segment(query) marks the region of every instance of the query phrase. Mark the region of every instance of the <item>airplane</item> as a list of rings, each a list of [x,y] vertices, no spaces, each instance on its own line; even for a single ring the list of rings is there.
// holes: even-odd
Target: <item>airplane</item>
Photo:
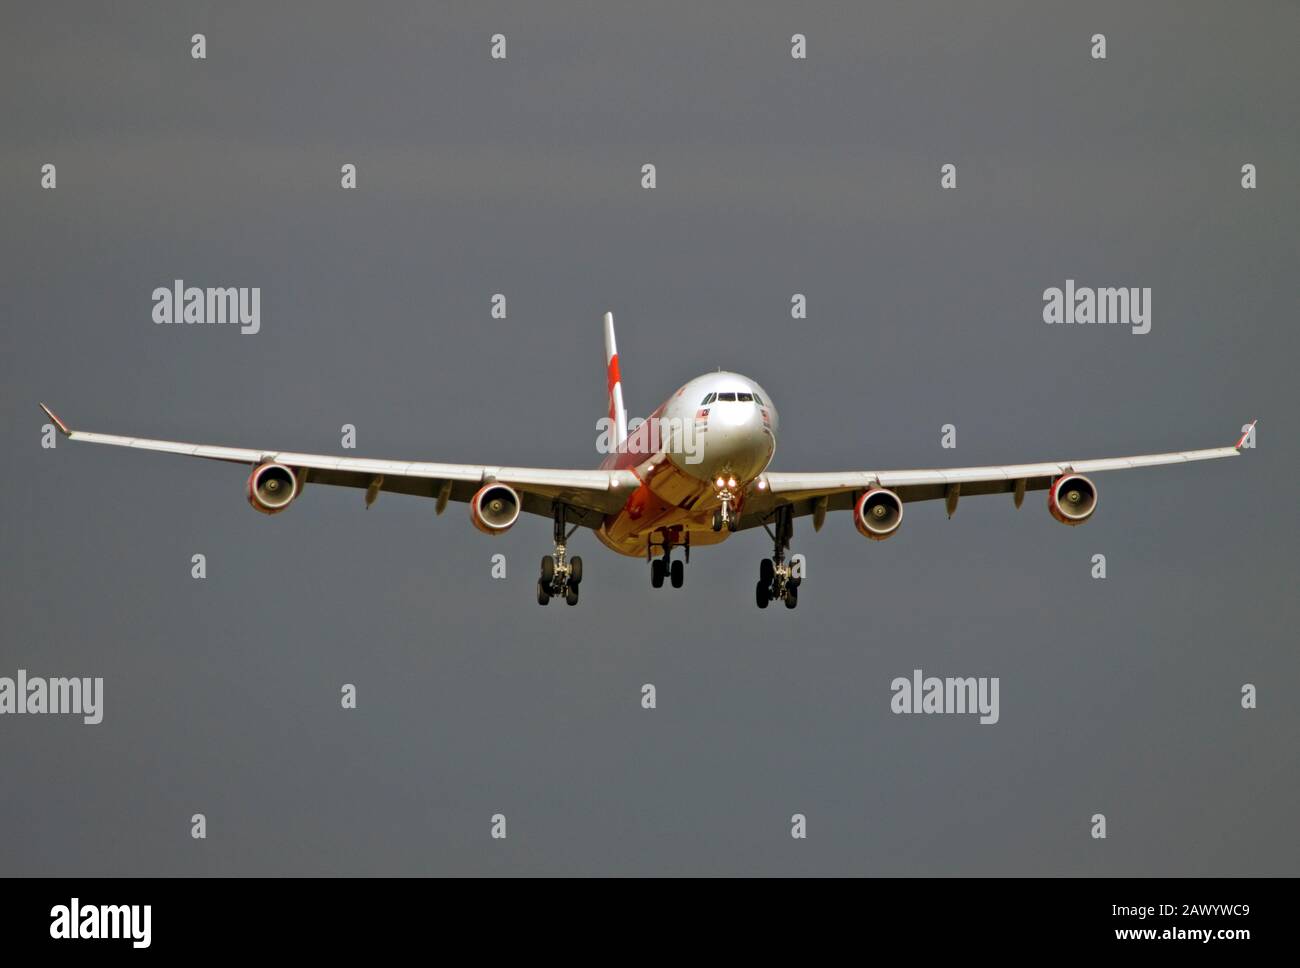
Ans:
[[[1099,492],[1087,474],[1237,456],[1254,428],[1252,421],[1234,446],[1131,457],[924,470],[859,470],[839,472],[769,472],[780,421],[769,392],[749,377],[721,370],[694,378],[676,390],[647,419],[629,433],[612,313],[604,314],[608,402],[609,452],[598,469],[553,469],[369,459],[197,444],[74,431],[42,402],[41,409],[68,439],[251,465],[245,494],[252,508],[269,516],[285,510],[310,483],[364,489],[367,509],[383,491],[432,498],[440,516],[449,501],[468,503],[472,525],[490,535],[504,534],[527,512],[553,519],[554,551],[542,559],[535,595],[540,606],[562,596],[569,606],[577,605],[583,574],[582,557],[568,555],[568,543],[579,527],[590,528],[600,542],[617,553],[648,558],[652,587],[681,587],[692,546],[718,544],[732,533],[762,526],[774,543],[772,556],[761,561],[754,599],[760,609],[778,600],[795,609],[803,575],[788,557],[795,518],[809,516],[819,532],[829,511],[851,510],[856,529],[869,540],[885,540],[899,532],[905,504],[942,499],[951,518],[961,497],[1010,493],[1019,509],[1027,492],[1045,490],[1049,515],[1062,524],[1076,527],[1093,517]]]

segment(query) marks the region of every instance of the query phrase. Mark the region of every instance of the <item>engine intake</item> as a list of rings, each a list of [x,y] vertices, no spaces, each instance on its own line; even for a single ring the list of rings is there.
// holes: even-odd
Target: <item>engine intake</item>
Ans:
[[[884,540],[897,532],[903,518],[903,505],[897,494],[885,488],[871,488],[859,496],[854,506],[854,521],[858,531],[871,540]]]
[[[287,507],[296,497],[300,489],[298,478],[292,469],[284,465],[276,463],[265,463],[254,468],[247,481],[247,495],[250,505],[256,510],[265,514],[275,514]]]
[[[1054,481],[1049,490],[1048,499],[1048,509],[1054,519],[1069,526],[1076,526],[1088,520],[1095,511],[1098,498],[1096,487],[1088,478],[1077,474],[1066,474]]]
[[[484,532],[493,535],[501,534],[508,530],[519,518],[522,508],[521,500],[517,492],[506,484],[490,483],[480,489],[470,501],[470,509],[471,519],[475,527]]]

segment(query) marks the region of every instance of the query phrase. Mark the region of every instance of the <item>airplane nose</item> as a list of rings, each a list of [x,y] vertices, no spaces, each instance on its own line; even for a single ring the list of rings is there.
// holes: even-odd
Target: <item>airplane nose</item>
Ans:
[[[715,424],[720,427],[731,428],[742,428],[755,424],[758,420],[758,412],[755,406],[743,404],[718,404],[711,415],[709,424],[711,429]]]
[[[721,474],[731,474],[748,479],[762,471],[771,455],[773,441],[764,431],[764,424],[757,406],[750,404],[726,404],[715,407],[709,415],[708,428],[701,436],[702,461],[691,470],[708,481]]]

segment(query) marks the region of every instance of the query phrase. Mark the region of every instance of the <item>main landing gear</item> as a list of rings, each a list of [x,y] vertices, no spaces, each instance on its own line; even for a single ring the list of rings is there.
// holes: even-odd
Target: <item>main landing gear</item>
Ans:
[[[563,504],[556,503],[554,507],[554,535],[555,549],[553,554],[542,557],[541,572],[537,585],[537,600],[539,605],[547,605],[552,597],[563,597],[568,605],[574,606],[578,603],[583,571],[581,556],[575,556],[571,559],[566,558],[566,542],[577,529],[578,524],[566,533],[565,508]]]
[[[668,577],[673,588],[681,588],[684,583],[684,562],[681,558],[675,561],[671,560],[671,552],[674,546],[684,547],[685,562],[689,562],[689,534],[685,535],[685,541],[673,540],[681,535],[680,530],[666,531],[661,532],[662,541],[658,544],[647,542],[647,556],[651,563],[651,583],[653,588],[661,588]],[[662,557],[654,557],[655,548],[662,549]]]
[[[760,563],[760,575],[756,587],[756,605],[764,610],[771,601],[781,600],[789,610],[797,607],[799,587],[803,578],[793,573],[792,566],[785,561],[785,553],[788,549],[793,532],[793,519],[792,510],[788,505],[776,509],[776,521],[774,530],[765,523],[764,528],[774,540],[774,550],[772,558],[765,558]]]

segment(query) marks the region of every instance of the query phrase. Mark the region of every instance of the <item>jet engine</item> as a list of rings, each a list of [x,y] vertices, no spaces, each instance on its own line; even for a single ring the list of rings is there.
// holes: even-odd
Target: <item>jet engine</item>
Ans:
[[[1052,483],[1048,496],[1048,508],[1053,518],[1066,525],[1076,526],[1088,520],[1095,510],[1098,498],[1096,487],[1088,478],[1077,474],[1065,474]]]
[[[897,494],[890,490],[878,487],[869,489],[860,495],[854,505],[854,521],[858,531],[871,540],[884,540],[898,531],[903,515],[903,505]]]
[[[254,468],[247,481],[247,497],[250,504],[255,510],[265,514],[274,514],[283,510],[294,500],[300,489],[298,478],[291,468],[277,463],[264,463]]]
[[[505,533],[519,518],[522,508],[522,504],[519,494],[508,485],[493,482],[484,486],[474,495],[470,502],[470,513],[472,522],[479,530],[492,535]]]

